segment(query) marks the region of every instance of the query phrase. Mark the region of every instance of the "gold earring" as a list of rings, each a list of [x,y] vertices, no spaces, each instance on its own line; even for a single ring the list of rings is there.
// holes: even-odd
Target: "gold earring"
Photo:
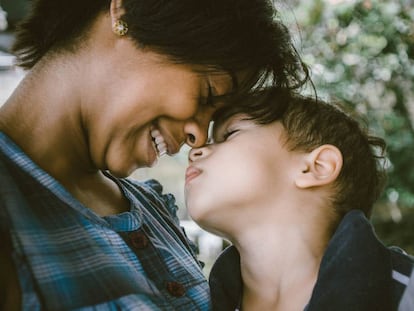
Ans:
[[[118,21],[115,21],[112,28],[114,33],[119,36],[124,36],[128,31],[128,27],[127,23],[121,20],[116,20]]]

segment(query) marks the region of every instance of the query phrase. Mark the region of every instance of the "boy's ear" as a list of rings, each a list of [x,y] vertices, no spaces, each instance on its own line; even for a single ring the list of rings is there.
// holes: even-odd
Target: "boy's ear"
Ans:
[[[297,176],[295,180],[296,186],[300,188],[307,188],[329,184],[335,181],[341,171],[343,163],[343,158],[339,149],[332,145],[326,144],[315,149],[304,157],[303,169]]]

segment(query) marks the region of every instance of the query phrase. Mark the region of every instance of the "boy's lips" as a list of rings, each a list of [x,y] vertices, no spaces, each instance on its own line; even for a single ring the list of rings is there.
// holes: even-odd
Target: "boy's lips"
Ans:
[[[187,184],[192,180],[201,174],[202,172],[201,170],[193,166],[189,166],[186,170],[185,179],[185,184]]]

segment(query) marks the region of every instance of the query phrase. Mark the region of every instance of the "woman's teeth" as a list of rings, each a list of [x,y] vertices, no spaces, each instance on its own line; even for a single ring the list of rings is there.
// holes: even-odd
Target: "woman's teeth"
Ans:
[[[160,157],[164,155],[167,154],[167,146],[164,140],[164,139],[159,131],[160,130],[154,129],[151,130],[151,135],[153,139],[153,141],[156,147],[158,154],[159,158]]]

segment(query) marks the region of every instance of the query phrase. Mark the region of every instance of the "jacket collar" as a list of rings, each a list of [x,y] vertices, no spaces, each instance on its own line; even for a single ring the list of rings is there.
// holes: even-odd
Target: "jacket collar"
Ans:
[[[391,259],[389,251],[377,238],[369,221],[360,210],[353,210],[346,214],[329,243],[322,259],[319,274],[309,302],[305,310],[310,311],[315,310],[319,311],[330,310],[342,311],[357,310],[372,310],[379,311],[392,309],[391,284]],[[235,247],[231,246],[220,255],[211,271],[210,279],[213,307],[217,307],[217,310],[225,310],[223,306],[230,307],[234,310],[239,305],[242,288],[242,284],[239,255]]]
[[[306,310],[391,310],[391,288],[392,284],[391,275],[391,259],[389,251],[377,238],[369,221],[360,210],[351,210],[343,219],[329,243],[321,262],[318,278]]]

